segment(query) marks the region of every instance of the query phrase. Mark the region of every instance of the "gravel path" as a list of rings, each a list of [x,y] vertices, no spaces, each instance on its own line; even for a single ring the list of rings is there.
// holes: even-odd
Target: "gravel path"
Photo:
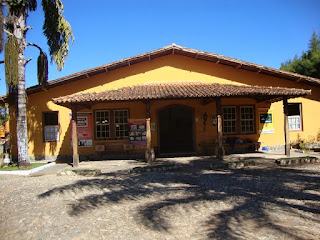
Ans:
[[[0,236],[1,240],[30,239],[220,239],[320,239],[320,164],[286,168],[276,167],[253,167],[235,170],[209,170],[201,168],[186,167],[177,172],[115,173],[107,173],[96,177],[47,175],[38,177],[0,176]]]

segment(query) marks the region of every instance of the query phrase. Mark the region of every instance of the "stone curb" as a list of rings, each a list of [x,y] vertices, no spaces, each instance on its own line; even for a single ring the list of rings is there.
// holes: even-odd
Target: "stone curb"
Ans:
[[[319,159],[316,157],[297,157],[295,158],[279,159],[275,161],[275,163],[281,166],[297,165],[306,164],[320,163],[320,159]]]
[[[133,173],[134,172],[138,173],[145,172],[159,172],[172,171],[176,171],[182,168],[182,166],[175,165],[165,166],[157,165],[159,166],[154,166],[140,167],[136,167],[129,171],[129,172]]]
[[[85,176],[98,176],[102,174],[102,171],[98,169],[66,169],[68,170],[59,171],[61,172],[57,173],[57,176],[74,176],[78,175]]]
[[[27,176],[33,173],[37,172],[41,170],[52,166],[56,164],[57,163],[53,162],[48,164],[29,170],[25,170],[13,171],[0,171],[0,176],[1,174],[12,175],[18,175]]]
[[[234,162],[230,162],[214,163],[210,164],[209,168],[212,170],[221,169],[239,169],[250,166],[254,166],[257,164],[253,161],[248,162],[244,161],[238,161]]]

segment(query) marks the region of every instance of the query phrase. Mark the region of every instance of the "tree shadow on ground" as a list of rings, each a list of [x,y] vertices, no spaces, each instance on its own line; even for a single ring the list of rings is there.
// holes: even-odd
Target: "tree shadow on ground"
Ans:
[[[74,217],[93,209],[101,208],[111,203],[120,203],[126,201],[136,201],[146,199],[153,199],[137,206],[135,218],[137,222],[152,230],[169,232],[175,231],[167,212],[173,213],[179,206],[186,210],[184,214],[188,215],[188,209],[197,209],[197,204],[204,203],[208,206],[212,204],[227,204],[229,207],[217,208],[213,212],[209,212],[209,217],[200,224],[207,238],[222,239],[244,239],[252,229],[246,229],[246,224],[253,221],[254,229],[265,228],[294,239],[302,239],[300,232],[280,223],[281,216],[277,222],[271,213],[276,211],[290,215],[307,221],[313,224],[320,225],[319,217],[320,209],[320,172],[294,168],[254,168],[227,170],[204,170],[196,160],[186,165],[180,172],[169,172],[133,173],[129,174],[121,173],[106,174],[99,178],[80,180],[72,184],[54,188],[38,196],[42,198],[47,198],[55,194],[65,194],[69,192],[90,189],[98,189],[102,194],[90,194],[71,204],[69,214]],[[304,232],[309,236],[314,233]]]

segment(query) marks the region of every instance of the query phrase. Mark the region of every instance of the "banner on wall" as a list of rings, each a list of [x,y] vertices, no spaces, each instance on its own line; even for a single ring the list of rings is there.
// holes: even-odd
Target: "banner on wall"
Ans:
[[[264,134],[272,134],[275,132],[274,127],[274,120],[273,109],[259,109],[259,133]]]
[[[134,145],[136,149],[137,148],[146,148],[147,144],[146,131],[146,120],[144,119],[128,119],[129,134],[129,138],[130,144]]]
[[[77,115],[77,124],[78,142],[78,146],[81,147],[92,147],[93,145],[93,143],[92,138],[93,140],[92,133],[92,113],[88,112],[78,112]],[[71,114],[70,112],[70,114],[70,127],[72,133]],[[72,146],[72,134],[70,134],[71,144],[71,148]]]

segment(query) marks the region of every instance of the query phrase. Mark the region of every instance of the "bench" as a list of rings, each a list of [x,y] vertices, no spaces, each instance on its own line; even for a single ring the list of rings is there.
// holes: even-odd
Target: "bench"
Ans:
[[[133,145],[128,142],[124,142],[120,141],[122,142],[110,142],[100,143],[95,145],[95,151],[99,153],[114,152],[125,152],[127,155],[128,151],[129,151],[133,149]]]
[[[260,143],[261,142],[257,142],[251,141],[253,142],[234,143],[234,144],[227,143],[223,143],[222,145],[223,155],[225,155],[226,149],[230,149],[230,153],[234,153],[235,150],[239,148],[247,147],[248,151],[251,146],[253,150],[256,151],[259,149]],[[214,149],[215,155],[217,155],[218,151],[218,143],[199,143],[199,146],[204,148],[207,152],[210,149]]]

